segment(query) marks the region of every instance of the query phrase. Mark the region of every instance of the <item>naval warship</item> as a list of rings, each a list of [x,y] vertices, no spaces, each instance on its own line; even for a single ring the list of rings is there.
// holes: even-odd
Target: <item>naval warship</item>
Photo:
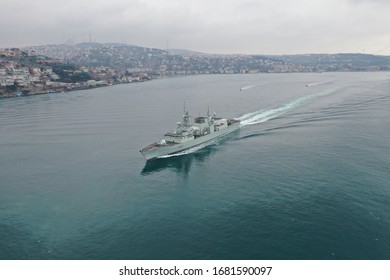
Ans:
[[[195,117],[192,124],[189,112],[185,110],[182,118],[182,122],[177,122],[177,128],[171,132],[167,132],[162,140],[146,146],[140,150],[143,156],[148,160],[157,158],[178,153],[222,137],[240,128],[240,120],[233,118],[229,119],[216,117],[215,114],[211,117],[208,111],[207,116]]]

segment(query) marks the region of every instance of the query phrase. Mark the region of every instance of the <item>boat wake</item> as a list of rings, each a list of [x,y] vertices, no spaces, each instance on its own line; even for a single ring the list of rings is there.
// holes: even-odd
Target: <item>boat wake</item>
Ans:
[[[306,84],[306,87],[316,86],[325,84],[332,83],[332,81],[323,81],[325,82],[320,82],[314,83]]]
[[[253,88],[257,86],[255,83],[254,85],[250,85],[246,86],[240,88],[240,92],[241,91],[247,90]]]
[[[281,116],[292,110],[293,110],[299,107],[313,99],[335,93],[339,89],[335,88],[331,88],[333,89],[328,89],[318,93],[301,97],[286,104],[280,107],[266,110],[262,110],[249,113],[245,114],[238,118],[241,122],[240,126],[243,127],[249,125],[257,124],[262,123],[267,121]]]

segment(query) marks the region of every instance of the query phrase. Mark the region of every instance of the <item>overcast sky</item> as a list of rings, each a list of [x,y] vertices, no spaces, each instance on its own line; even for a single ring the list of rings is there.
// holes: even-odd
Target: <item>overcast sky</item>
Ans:
[[[384,0],[103,0],[1,0],[0,15],[0,47],[17,47],[46,44],[60,44],[70,40],[76,43],[90,40],[100,42],[117,42],[156,48],[181,48],[212,53],[271,54],[332,53],[351,52],[369,53],[383,55],[390,55],[390,0]]]

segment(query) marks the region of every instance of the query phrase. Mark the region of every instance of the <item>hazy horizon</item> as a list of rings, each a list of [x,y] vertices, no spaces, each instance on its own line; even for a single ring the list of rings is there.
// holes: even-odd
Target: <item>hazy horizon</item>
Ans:
[[[189,52],[207,55],[257,55],[272,56],[305,55],[327,55],[350,54],[373,55],[378,56],[390,56],[390,54],[376,54],[364,52],[348,52],[326,53],[325,52],[319,53],[313,53],[315,52],[307,53],[295,53],[283,54],[285,53],[277,54],[253,53],[219,53],[203,52],[196,50],[191,49],[173,48],[168,48],[170,49],[164,48],[152,47],[137,45],[129,43],[117,42],[99,42],[91,41],[69,42],[62,43],[57,43],[22,46],[0,47],[0,49],[10,49],[14,48],[21,49],[38,47],[47,46],[59,46],[63,45],[74,46],[84,44],[94,44],[109,45],[111,44],[124,45],[143,48],[156,49],[167,51],[176,51],[181,52],[179,51]]]
[[[252,0],[199,0],[195,1],[171,0],[164,1],[150,0],[114,0],[107,2],[100,0],[93,1],[89,0],[40,0],[27,2],[23,0],[5,0],[2,4],[2,14],[0,24],[5,27],[0,30],[0,48],[22,47],[38,45],[89,42],[111,43],[115,42],[144,47],[163,49],[182,49],[215,54],[256,54],[271,55],[357,53],[381,55],[390,55],[390,33],[387,28],[390,24],[390,1],[382,0],[330,0],[326,1],[314,0],[264,0],[260,1]]]

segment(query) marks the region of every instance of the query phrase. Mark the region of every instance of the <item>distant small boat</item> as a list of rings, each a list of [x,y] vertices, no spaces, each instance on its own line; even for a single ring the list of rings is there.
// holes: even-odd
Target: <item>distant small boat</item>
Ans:
[[[257,86],[255,83],[254,85],[250,85],[246,86],[240,88],[240,92],[241,91],[247,90],[253,88]]]

